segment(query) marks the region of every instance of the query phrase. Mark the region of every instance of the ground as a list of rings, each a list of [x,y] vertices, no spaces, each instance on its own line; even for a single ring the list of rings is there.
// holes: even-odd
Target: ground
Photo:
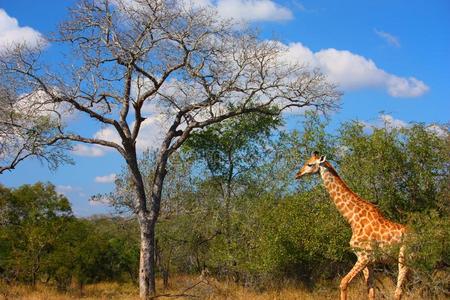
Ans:
[[[229,282],[220,282],[213,279],[204,279],[194,276],[178,276],[171,279],[170,288],[164,291],[158,281],[160,295],[157,299],[216,299],[223,300],[227,299],[238,300],[250,299],[263,300],[315,300],[338,299],[338,282],[331,282],[317,286],[312,291],[297,283],[285,282],[280,288],[265,288],[259,291]],[[129,300],[139,300],[137,286],[129,283],[124,284],[114,283],[98,283],[85,286],[82,292],[75,286],[65,293],[58,292],[52,287],[41,284],[37,285],[34,289],[21,285],[10,286],[6,285],[0,285],[0,300],[7,300],[11,299],[26,300],[70,300],[74,299]],[[377,299],[391,299],[394,291],[394,285],[391,279],[385,278],[376,282]],[[350,287],[349,299],[366,299],[365,288],[362,278],[358,278]],[[420,289],[415,288],[406,294],[404,300],[421,300],[425,298],[420,295]],[[443,296],[435,299],[437,300],[449,299]]]

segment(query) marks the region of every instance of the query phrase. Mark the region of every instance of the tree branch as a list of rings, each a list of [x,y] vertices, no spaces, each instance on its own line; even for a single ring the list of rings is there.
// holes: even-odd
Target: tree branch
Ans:
[[[49,142],[50,145],[58,141],[59,140],[67,140],[80,142],[84,143],[93,144],[104,146],[116,149],[122,156],[126,157],[126,153],[124,149],[119,145],[113,142],[95,138],[88,138],[78,135],[73,134],[70,134],[66,135],[58,135],[53,138],[51,142]]]

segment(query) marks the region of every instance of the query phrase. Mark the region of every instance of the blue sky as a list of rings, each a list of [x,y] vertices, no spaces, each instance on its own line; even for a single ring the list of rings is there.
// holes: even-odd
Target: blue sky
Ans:
[[[379,112],[384,111],[392,122],[403,125],[412,121],[428,123],[449,123],[450,100],[450,2],[446,0],[438,1],[320,1],[220,0],[197,0],[203,3],[216,6],[220,13],[226,17],[241,18],[260,28],[262,39],[277,39],[288,47],[291,55],[322,69],[328,76],[339,84],[344,92],[341,110],[332,116],[332,127],[351,119],[357,119],[370,123],[379,122]],[[46,166],[34,160],[25,161],[15,170],[0,176],[1,183],[11,187],[38,181],[49,181],[56,185],[59,191],[70,197],[76,215],[88,215],[107,211],[106,206],[90,204],[88,200],[90,195],[110,191],[113,186],[111,182],[112,174],[121,172],[122,160],[115,152],[94,152],[90,149],[79,148],[73,156],[76,164],[63,166],[55,171],[49,171]],[[0,0],[0,48],[3,40],[20,35],[46,34],[56,29],[57,24],[66,17],[67,7],[76,1],[43,0],[39,1],[21,0]],[[57,57],[58,47],[50,44],[47,48],[47,58]],[[82,130],[92,135],[97,129],[83,125],[81,118],[76,126],[84,126]],[[294,128],[298,121],[291,117],[287,127]]]

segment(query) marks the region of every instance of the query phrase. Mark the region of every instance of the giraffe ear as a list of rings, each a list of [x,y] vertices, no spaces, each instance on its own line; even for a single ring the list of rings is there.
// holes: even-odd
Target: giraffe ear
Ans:
[[[327,156],[323,155],[320,157],[319,163],[322,163],[326,161],[326,157]]]

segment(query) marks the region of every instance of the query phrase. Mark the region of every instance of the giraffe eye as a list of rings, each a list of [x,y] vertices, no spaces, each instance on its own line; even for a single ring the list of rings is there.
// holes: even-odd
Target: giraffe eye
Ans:
[[[315,165],[313,164],[308,164],[309,167],[313,167]]]

